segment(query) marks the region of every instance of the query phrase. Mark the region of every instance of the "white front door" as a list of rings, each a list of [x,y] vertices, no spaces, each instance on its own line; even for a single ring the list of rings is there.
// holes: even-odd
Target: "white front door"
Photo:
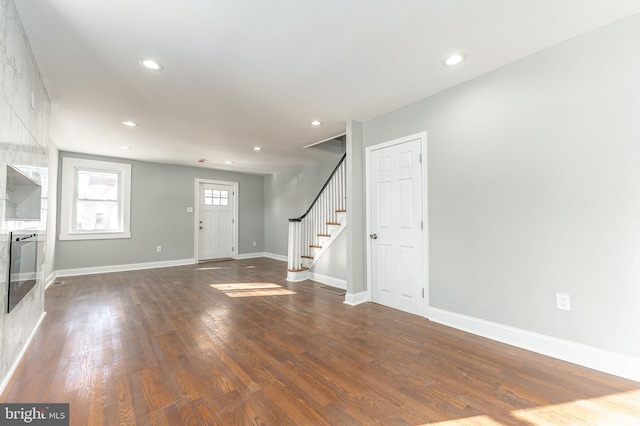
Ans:
[[[235,195],[233,185],[206,183],[200,183],[198,190],[198,254],[197,259],[200,261],[204,260],[234,258],[234,250],[233,243],[234,215],[233,209],[235,205],[234,199]]]
[[[423,250],[426,228],[423,215],[423,181],[422,150],[426,143],[426,133],[396,140],[367,149],[368,154],[369,204],[369,270],[372,301],[384,305],[418,315],[425,315],[425,302],[427,267],[427,259]]]

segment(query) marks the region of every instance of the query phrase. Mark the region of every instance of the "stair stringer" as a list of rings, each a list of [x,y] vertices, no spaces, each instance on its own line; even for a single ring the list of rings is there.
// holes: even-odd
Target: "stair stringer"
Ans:
[[[347,222],[346,217],[340,221],[340,225],[334,230],[331,233],[329,238],[326,242],[322,244],[322,248],[318,250],[314,257],[312,261],[308,266],[310,270],[326,252],[333,243],[337,238],[344,230]]]
[[[313,267],[317,262],[327,251],[340,234],[346,229],[347,223],[346,214],[341,213],[338,218],[340,225],[333,225],[334,229],[330,231],[330,237],[322,243],[322,247],[314,252],[313,259],[309,264],[305,266],[306,269],[299,271],[288,271],[286,280],[290,282],[300,282],[309,279],[309,269]]]

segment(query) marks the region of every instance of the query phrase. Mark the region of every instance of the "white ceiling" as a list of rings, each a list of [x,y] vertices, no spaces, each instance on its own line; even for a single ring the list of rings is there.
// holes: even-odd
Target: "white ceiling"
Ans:
[[[269,173],[324,158],[326,152],[301,147],[345,132],[346,120],[370,118],[443,90],[561,42],[640,11],[640,0],[268,0],[14,0],[52,101],[51,136],[61,150],[254,173]],[[455,68],[442,67],[443,58],[455,51],[465,51],[469,60]],[[160,73],[144,69],[137,61],[152,57],[166,67]],[[132,129],[119,124],[126,119],[140,124]],[[307,124],[315,118],[325,123],[317,129]],[[260,153],[251,150],[256,144],[264,148]],[[120,148],[121,144],[133,147],[128,152]],[[207,160],[202,165],[196,162],[199,157]]]

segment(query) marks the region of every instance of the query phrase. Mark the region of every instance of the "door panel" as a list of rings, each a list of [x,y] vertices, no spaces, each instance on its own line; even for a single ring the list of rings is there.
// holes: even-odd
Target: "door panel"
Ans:
[[[234,194],[233,186],[221,184],[199,183],[199,204],[198,256],[198,260],[204,260],[232,258],[234,253],[233,240]]]
[[[378,215],[378,225],[379,229],[391,229],[391,205],[392,201],[391,194],[391,182],[386,182],[379,182],[377,186],[378,186],[378,199],[377,203]]]
[[[379,289],[381,293],[391,294],[393,290],[392,286],[393,282],[391,277],[392,267],[392,249],[391,245],[378,243],[376,245],[378,262],[373,265],[377,265]]]
[[[425,286],[426,264],[423,258],[423,233],[422,229],[423,187],[422,166],[420,162],[423,141],[419,138],[369,151],[369,162],[370,229],[371,277],[372,298],[374,302],[415,314],[423,314],[423,290]]]

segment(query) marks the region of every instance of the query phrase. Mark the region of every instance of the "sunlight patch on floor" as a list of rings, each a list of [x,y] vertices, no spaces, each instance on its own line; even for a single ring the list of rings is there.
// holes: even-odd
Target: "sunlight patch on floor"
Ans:
[[[214,288],[222,291],[237,290],[250,290],[272,288],[281,288],[281,286],[274,283],[234,283],[232,284],[222,284],[210,285]]]
[[[494,420],[489,416],[485,415],[480,415],[472,417],[464,418],[460,418],[438,422],[432,423],[428,423],[420,426],[429,426],[427,425],[436,426],[503,426],[503,423],[498,422]]]
[[[513,415],[522,420],[535,425],[580,424],[627,425],[640,425],[640,390],[587,399],[583,399],[559,404],[514,411]],[[636,402],[635,409],[630,408],[634,400]]]
[[[296,294],[296,292],[290,290],[284,289],[274,289],[272,290],[261,290],[251,291],[229,292],[224,293],[230,297],[253,297],[274,296],[289,295]]]
[[[526,424],[538,426],[575,425],[597,425],[636,426],[640,424],[640,390],[632,391],[550,405],[513,411],[509,414]],[[494,426],[503,424],[487,415],[480,415],[475,417],[460,418],[425,424],[420,426]]]
[[[272,296],[289,295],[296,294],[296,292],[286,289],[281,286],[274,283],[235,283],[231,284],[214,284],[210,286],[215,289],[223,292],[230,297],[251,297]]]

